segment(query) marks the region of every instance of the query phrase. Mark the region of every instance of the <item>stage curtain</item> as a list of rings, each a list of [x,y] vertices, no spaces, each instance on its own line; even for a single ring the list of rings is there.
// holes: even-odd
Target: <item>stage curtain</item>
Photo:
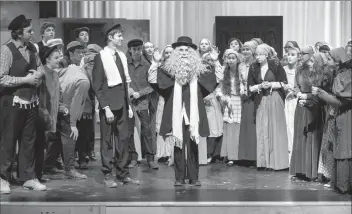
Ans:
[[[58,1],[58,16],[61,18],[115,18],[138,19],[146,19],[150,20],[150,35],[151,41],[161,48],[176,41],[178,37],[183,35],[190,36],[198,46],[200,38],[207,38],[214,42],[215,38],[214,26],[215,22],[215,16],[283,16],[283,41],[294,40],[301,46],[313,44],[318,41],[326,41],[334,47],[345,45],[351,36],[351,1]]]

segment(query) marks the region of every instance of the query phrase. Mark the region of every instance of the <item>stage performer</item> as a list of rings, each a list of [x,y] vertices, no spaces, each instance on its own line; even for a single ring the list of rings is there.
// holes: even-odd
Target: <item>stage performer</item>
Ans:
[[[176,180],[174,186],[181,186],[185,184],[185,178],[189,179],[189,184],[196,186],[201,186],[201,182],[198,180],[199,170],[199,164],[198,145],[200,138],[209,136],[209,127],[203,99],[215,90],[218,84],[215,73],[211,68],[204,65],[198,53],[196,52],[197,46],[192,43],[192,39],[186,36],[178,37],[177,42],[171,45],[175,50],[171,55],[169,60],[162,66],[155,70],[151,70],[148,76],[148,80],[152,87],[164,98],[165,102],[164,110],[160,130],[160,135],[165,135],[171,132],[174,143],[174,166]]]
[[[118,187],[112,176],[112,154],[114,151],[115,157],[116,178],[120,184],[130,183],[139,184],[138,180],[130,178],[128,166],[129,152],[128,118],[132,118],[133,114],[128,97],[128,83],[131,82],[128,71],[127,59],[125,55],[120,49],[123,39],[123,31],[120,24],[118,24],[108,30],[106,34],[105,39],[107,46],[95,57],[93,71],[93,87],[100,106],[100,110],[99,115],[100,119],[101,141],[100,140],[101,158],[103,167],[102,170],[105,176],[104,183],[108,188]],[[113,132],[115,140],[112,143],[112,136]],[[115,149],[112,153],[113,147]]]

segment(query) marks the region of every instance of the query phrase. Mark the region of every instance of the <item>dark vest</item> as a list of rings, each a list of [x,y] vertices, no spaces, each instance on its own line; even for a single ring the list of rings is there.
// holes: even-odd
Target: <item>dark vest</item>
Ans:
[[[37,65],[35,53],[35,47],[31,44],[29,45],[31,45],[29,49],[29,64],[27,61],[22,55],[21,53],[16,47],[13,42],[11,42],[7,44],[7,46],[10,50],[12,53],[13,61],[11,66],[9,70],[9,76],[18,77],[24,77],[28,74],[30,69],[34,69],[35,70],[37,69]],[[30,100],[33,95],[37,94],[37,88],[28,84],[25,84],[17,87],[7,87],[3,89],[0,93],[2,95],[9,95],[18,96],[23,99]]]

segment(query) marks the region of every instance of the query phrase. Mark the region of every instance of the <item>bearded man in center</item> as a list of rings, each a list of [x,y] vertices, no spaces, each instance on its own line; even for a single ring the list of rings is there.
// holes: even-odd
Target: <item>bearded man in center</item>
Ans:
[[[185,184],[185,180],[188,179],[190,185],[201,186],[201,183],[198,178],[199,174],[199,162],[198,145],[200,141],[200,137],[206,137],[210,135],[208,122],[203,98],[213,92],[218,85],[214,69],[202,63],[200,55],[196,52],[197,46],[192,43],[192,39],[186,36],[178,37],[178,41],[171,45],[175,50],[167,61],[156,70],[151,69],[148,75],[148,81],[153,89],[163,97],[165,101],[164,109],[160,129],[160,135],[164,136],[171,133],[174,144],[174,152],[175,186],[181,186]]]

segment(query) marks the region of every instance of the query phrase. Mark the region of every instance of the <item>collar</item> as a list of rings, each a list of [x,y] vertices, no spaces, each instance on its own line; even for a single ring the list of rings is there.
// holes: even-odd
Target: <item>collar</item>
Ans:
[[[43,39],[42,42],[45,47],[46,45],[47,47],[47,41],[46,43]]]
[[[25,44],[24,46],[18,41],[11,39],[11,43],[12,41],[17,49],[22,48],[27,48],[28,44]]]
[[[139,65],[143,66],[146,62],[145,61],[143,56],[141,56],[141,59],[138,64]],[[128,64],[134,64],[132,57],[133,56],[130,56],[127,58]]]
[[[118,53],[118,49],[115,49],[115,50],[111,48],[108,46],[107,45],[104,49],[108,51],[110,52],[108,53],[112,53],[110,54],[114,56],[116,52],[117,53]]]

